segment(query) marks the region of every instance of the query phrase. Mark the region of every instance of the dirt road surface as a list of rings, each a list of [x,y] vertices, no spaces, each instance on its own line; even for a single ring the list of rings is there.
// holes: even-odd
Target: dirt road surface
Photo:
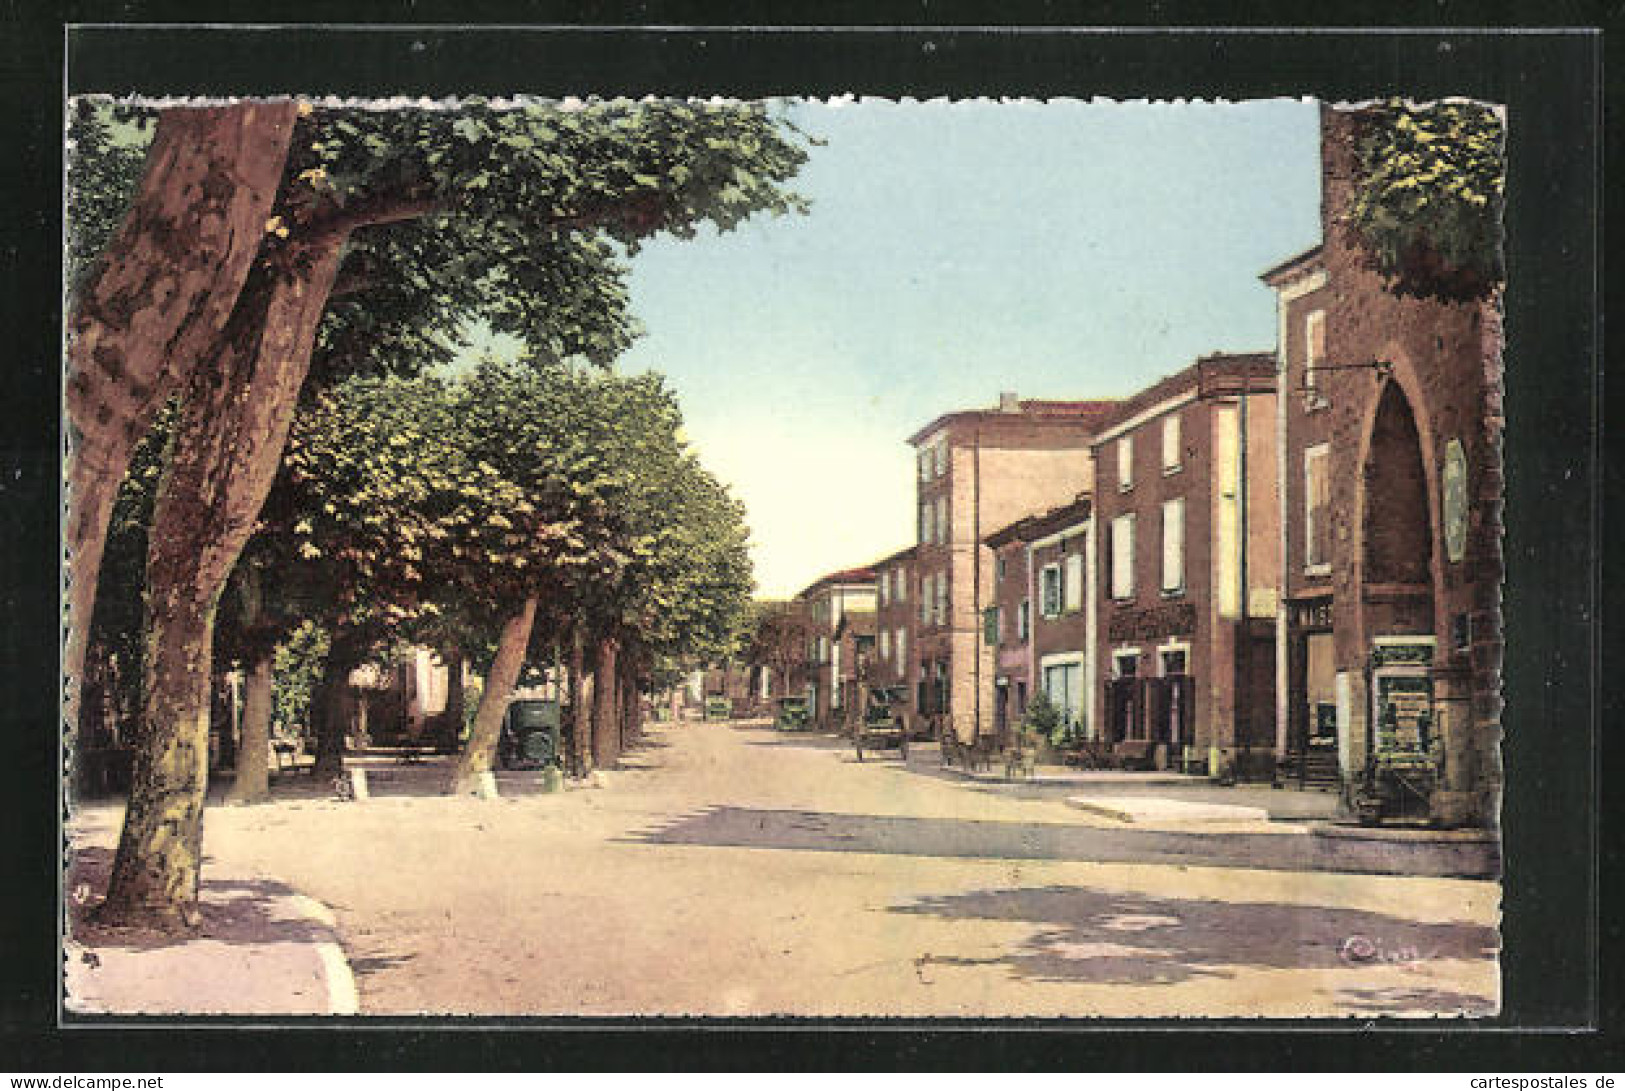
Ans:
[[[1127,831],[1049,798],[977,787],[910,770],[894,760],[860,762],[833,740],[738,724],[681,724],[660,731],[601,787],[539,795],[532,774],[505,774],[501,801],[434,796],[434,766],[376,767],[373,799],[358,803],[310,797],[208,811],[205,841],[213,866],[274,877],[333,907],[367,1014],[1059,1016],[1343,1016],[1488,1014],[1498,1006],[1497,883],[1318,872],[1293,862],[1302,827],[1280,824],[1248,832]]]

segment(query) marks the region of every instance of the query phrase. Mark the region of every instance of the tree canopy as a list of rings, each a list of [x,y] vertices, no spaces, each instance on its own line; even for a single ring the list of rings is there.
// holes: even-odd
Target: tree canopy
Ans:
[[[1353,135],[1357,168],[1349,220],[1374,268],[1396,293],[1453,302],[1486,298],[1504,278],[1501,223],[1504,206],[1504,124],[1494,108],[1473,102],[1443,102],[1420,107],[1392,100],[1359,113]]]

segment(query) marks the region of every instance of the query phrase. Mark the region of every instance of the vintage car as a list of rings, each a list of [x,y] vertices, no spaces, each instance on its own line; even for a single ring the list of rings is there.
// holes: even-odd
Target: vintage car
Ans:
[[[899,757],[906,761],[909,741],[909,729],[906,716],[904,690],[900,687],[871,687],[861,721],[853,732],[857,761],[864,761],[866,751],[870,753],[883,749],[896,749]]]
[[[561,752],[560,741],[562,716],[559,702],[553,700],[522,698],[511,701],[505,713],[498,747],[498,760],[501,767],[507,769],[533,769],[558,764]]]
[[[777,729],[785,731],[800,731],[809,729],[811,719],[809,701],[805,696],[785,696],[778,699],[776,703],[775,725]]]

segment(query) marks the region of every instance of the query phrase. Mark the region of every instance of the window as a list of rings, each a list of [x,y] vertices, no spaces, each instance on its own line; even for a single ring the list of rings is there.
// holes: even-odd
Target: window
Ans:
[[[930,449],[924,449],[919,452],[918,458],[919,480],[924,481],[929,480],[932,474],[933,456]]]
[[[895,641],[896,657],[900,665],[906,661],[906,629],[900,627],[896,630]]]
[[[1111,523],[1111,594],[1114,599],[1128,599],[1134,596],[1135,514],[1117,516]]]
[[[1330,561],[1329,445],[1323,444],[1304,450],[1305,509],[1304,534],[1306,568],[1315,573],[1327,571]]]
[[[932,533],[934,525],[931,504],[926,501],[921,503],[919,514],[919,533],[918,540],[923,544],[929,544],[932,540]]]
[[[1304,379],[1305,401],[1308,408],[1317,408],[1326,404],[1323,398],[1319,395],[1316,369],[1326,361],[1325,315],[1323,309],[1308,313],[1305,319],[1305,375]]]
[[[919,578],[920,585],[918,598],[920,605],[920,620],[922,624],[929,624],[932,616],[931,594],[933,589],[931,578],[922,574]]]
[[[934,446],[934,460],[935,476],[940,477],[947,472],[947,447],[946,440],[939,440]]]
[[[1184,520],[1184,498],[1176,498],[1164,502],[1162,506],[1162,568],[1161,589],[1166,594],[1180,594],[1185,588],[1184,553],[1185,549]]]
[[[935,514],[935,541],[940,544],[945,544],[951,541],[948,525],[948,519],[947,498],[939,496],[936,501]]]
[[[984,642],[989,646],[998,645],[1000,638],[1000,613],[998,605],[983,609],[983,628]]]
[[[996,558],[996,578],[1002,580],[1006,578],[1007,572],[1007,560],[1005,556],[1001,555]]]
[[[1045,566],[1041,571],[1040,582],[1040,606],[1042,616],[1046,618],[1058,617],[1062,608],[1062,573],[1060,567],[1054,564]]]
[[[1180,469],[1182,459],[1181,444],[1181,419],[1176,411],[1164,419],[1162,426],[1162,468],[1165,473],[1172,473]]]
[[[1018,633],[1018,641],[1025,642],[1030,638],[1031,628],[1031,605],[1030,600],[1023,599],[1019,604],[1017,617]]]
[[[907,570],[901,567],[894,571],[894,585],[895,601],[900,602],[907,602]]]
[[[1118,485],[1120,491],[1127,491],[1133,487],[1133,436],[1124,436],[1117,441]]]
[[[1083,603],[1084,580],[1083,565],[1084,558],[1082,553],[1074,552],[1066,556],[1063,583],[1064,610],[1069,613],[1081,610]]]
[[[1114,663],[1116,676],[1120,678],[1135,677],[1138,673],[1138,665],[1139,653],[1135,651],[1127,651],[1114,654]]]
[[[1064,722],[1069,726],[1079,724],[1081,716],[1081,666],[1077,662],[1044,667],[1042,683],[1045,694],[1061,715]]]
[[[877,593],[880,606],[885,606],[888,600],[889,580],[887,574],[882,573],[878,583]]]
[[[936,591],[935,618],[936,624],[940,626],[946,624],[949,607],[947,575],[947,571],[938,571],[936,578]]]
[[[880,635],[879,646],[879,654],[882,659],[889,659],[891,656],[891,636],[890,631],[883,630]]]

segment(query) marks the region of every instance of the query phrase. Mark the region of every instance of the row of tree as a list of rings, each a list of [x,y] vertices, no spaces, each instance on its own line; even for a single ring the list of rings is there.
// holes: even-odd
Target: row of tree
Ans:
[[[703,223],[727,230],[755,212],[800,209],[785,185],[806,157],[797,135],[760,105],[712,102],[465,103],[457,111],[264,101],[130,111],[87,100],[74,105],[69,210],[75,268],[68,320],[68,722],[75,723],[108,532],[133,455],[165,416],[147,508],[125,506],[145,534],[139,614],[140,687],[132,791],[103,917],[181,928],[195,924],[217,614],[235,572],[233,624],[249,661],[295,602],[331,610],[328,660],[334,672],[400,626],[438,624],[472,643],[496,627],[488,695],[512,683],[538,618],[570,637],[570,657],[595,655],[599,677],[628,677],[718,626],[739,571],[717,558],[743,556],[738,510],[680,447],[671,396],[654,380],[589,381],[581,366],[609,364],[637,333],[625,290],[626,259],[653,234],[691,237]],[[524,366],[488,365],[462,384],[412,379],[456,354],[456,332],[476,318],[528,345]],[[481,709],[462,776],[477,772],[496,706]],[[434,461],[400,465],[415,446]]]

